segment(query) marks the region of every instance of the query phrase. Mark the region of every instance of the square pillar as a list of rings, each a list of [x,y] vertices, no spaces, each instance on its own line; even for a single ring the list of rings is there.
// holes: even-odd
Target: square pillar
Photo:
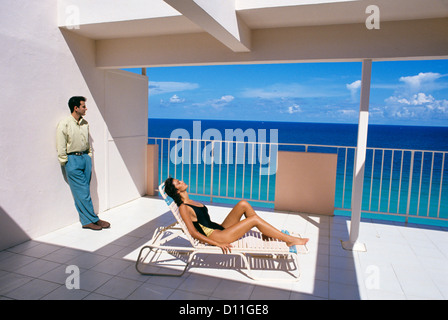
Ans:
[[[364,244],[358,242],[362,203],[363,188],[367,143],[368,127],[370,87],[371,79],[372,59],[364,59],[362,67],[362,78],[360,104],[360,109],[358,127],[358,136],[354,170],[354,174],[352,190],[351,218],[350,233],[349,240],[342,242],[343,248],[347,250],[360,251],[366,251],[366,248]]]

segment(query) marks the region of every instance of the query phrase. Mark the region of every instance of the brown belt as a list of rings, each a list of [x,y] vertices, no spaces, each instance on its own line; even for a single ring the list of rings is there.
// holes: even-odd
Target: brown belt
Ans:
[[[80,156],[88,153],[88,151],[83,151],[85,152],[75,152],[69,153],[66,155],[75,155]]]

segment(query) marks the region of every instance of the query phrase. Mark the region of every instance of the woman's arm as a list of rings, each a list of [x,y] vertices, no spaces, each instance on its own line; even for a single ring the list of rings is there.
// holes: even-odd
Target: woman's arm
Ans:
[[[223,253],[229,253],[231,252],[230,247],[231,249],[231,245],[228,243],[220,243],[209,238],[205,236],[198,231],[197,230],[193,224],[191,217],[188,211],[187,206],[183,205],[179,206],[179,211],[184,222],[185,222],[186,226],[192,237],[204,243],[210,244],[211,245],[220,247],[222,249]]]

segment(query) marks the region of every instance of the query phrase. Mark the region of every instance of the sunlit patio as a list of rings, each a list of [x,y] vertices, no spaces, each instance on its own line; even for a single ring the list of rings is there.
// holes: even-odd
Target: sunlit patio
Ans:
[[[113,228],[99,232],[82,229],[78,223],[0,252],[0,299],[64,299],[85,300],[104,299],[191,300],[228,299],[235,300],[363,299],[448,299],[448,230],[443,228],[401,224],[367,219],[362,219],[359,239],[366,244],[367,252],[345,251],[340,241],[348,239],[350,219],[339,216],[316,216],[286,212],[279,212],[267,209],[258,210],[259,214],[278,228],[285,228],[310,238],[308,254],[299,255],[301,278],[297,282],[255,281],[247,277],[235,256],[198,256],[182,277],[143,276],[136,271],[135,264],[140,248],[150,240],[156,227],[173,224],[174,218],[162,199],[154,197],[144,197],[107,211],[102,217],[111,222]],[[253,266],[258,276],[286,278],[291,276],[275,264],[257,265]],[[212,215],[217,222],[226,215],[230,207],[213,204],[207,204]],[[69,290],[73,273],[67,266],[77,266],[80,271],[80,287]]]

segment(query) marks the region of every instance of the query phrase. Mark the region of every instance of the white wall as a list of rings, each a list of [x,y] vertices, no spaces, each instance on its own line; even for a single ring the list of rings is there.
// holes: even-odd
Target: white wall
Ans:
[[[97,213],[101,214],[110,207],[130,200],[144,193],[141,181],[129,178],[145,174],[145,166],[140,166],[147,142],[137,138],[115,144],[109,133],[113,131],[114,121],[110,129],[106,119],[115,117],[114,109],[123,106],[107,105],[107,93],[118,89],[120,75],[115,75],[115,85],[107,85],[110,71],[95,69],[95,42],[57,28],[57,0],[30,1],[26,0],[1,0],[0,39],[3,48],[0,52],[0,63],[2,70],[0,74],[1,100],[0,108],[2,116],[0,127],[0,250],[79,221],[70,190],[57,159],[55,145],[55,134],[58,121],[69,114],[67,102],[72,95],[86,95],[88,108],[86,119],[90,122],[92,143],[94,150],[94,168],[92,180],[92,197]],[[140,117],[142,124],[126,123],[123,129],[138,127],[140,136],[147,127],[147,100],[141,101],[147,94],[147,78],[134,75],[140,89],[136,98],[128,97],[128,103],[133,106],[132,121]],[[128,172],[123,172],[123,181],[109,178],[108,163],[120,169],[126,168]],[[120,185],[126,194],[114,202],[109,200],[109,190],[120,193]],[[119,156],[123,149],[127,151],[126,157]],[[118,151],[113,154],[110,145]]]
[[[107,207],[110,208],[139,197],[146,193],[146,147],[148,139],[147,103],[148,99],[148,83],[147,78],[128,72],[118,70],[107,72],[105,81],[106,103],[106,110],[105,114],[108,127],[108,132],[106,169],[108,173],[107,184]]]

